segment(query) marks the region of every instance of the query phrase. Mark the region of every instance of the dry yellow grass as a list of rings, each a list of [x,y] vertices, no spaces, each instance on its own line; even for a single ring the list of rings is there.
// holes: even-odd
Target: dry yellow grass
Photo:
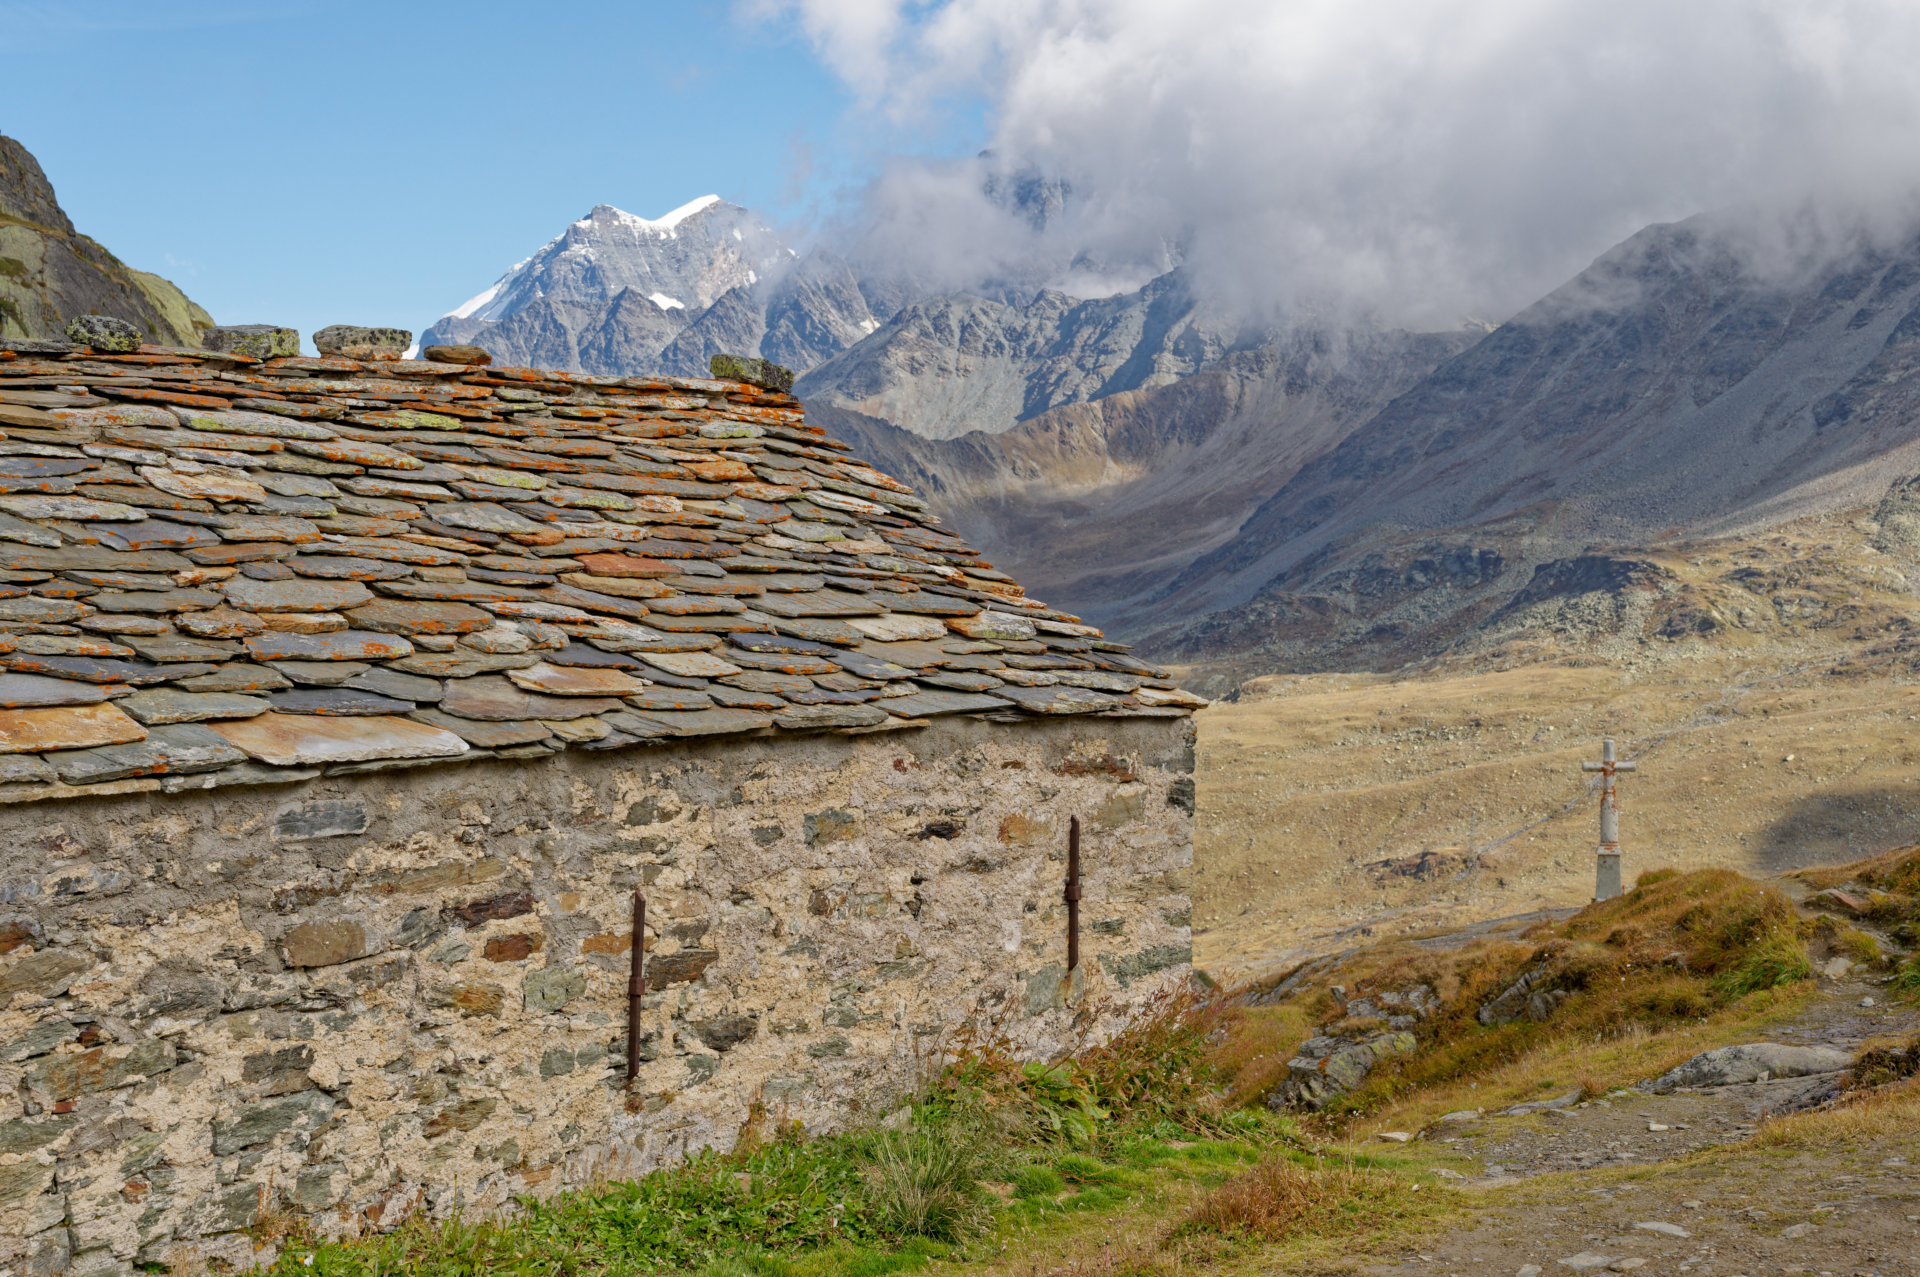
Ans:
[[[1411,677],[1343,674],[1262,677],[1200,715],[1195,891],[1196,961],[1227,983],[1269,974],[1306,955],[1378,938],[1545,908],[1578,906],[1591,897],[1597,813],[1591,777],[1579,769],[1608,735],[1642,768],[1619,784],[1627,877],[1652,866],[1725,867],[1758,874],[1858,858],[1920,839],[1920,690],[1899,637],[1920,599],[1887,587],[1858,527],[1835,520],[1757,542],[1725,542],[1666,557],[1683,583],[1729,614],[1752,613],[1760,598],[1724,584],[1736,569],[1789,577],[1802,596],[1828,598],[1824,622],[1724,628],[1708,639],[1640,640],[1605,659],[1550,641],[1505,650]]]

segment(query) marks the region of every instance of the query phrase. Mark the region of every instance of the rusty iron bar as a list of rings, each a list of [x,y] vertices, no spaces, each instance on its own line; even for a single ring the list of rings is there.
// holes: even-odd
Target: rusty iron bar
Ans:
[[[1079,966],[1079,914],[1082,895],[1080,881],[1080,821],[1077,815],[1070,818],[1068,860],[1064,897],[1068,909],[1067,969],[1070,973]]]
[[[644,936],[646,912],[646,898],[640,891],[636,890],[633,895],[630,975],[628,988],[627,1079],[630,1083],[637,1075],[640,1063],[642,1004],[646,988],[644,965]]]

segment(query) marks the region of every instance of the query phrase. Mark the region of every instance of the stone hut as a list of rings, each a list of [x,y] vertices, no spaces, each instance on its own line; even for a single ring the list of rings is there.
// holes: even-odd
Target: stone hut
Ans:
[[[731,1145],[750,1124],[797,1121],[814,1131],[884,1116],[963,1024],[1045,1057],[1103,1035],[1188,970],[1193,697],[1076,618],[1038,603],[927,514],[924,501],[810,426],[771,368],[739,360],[714,379],[620,379],[493,365],[466,348],[415,361],[363,338],[351,357],[287,355],[289,334],[215,330],[207,351],[138,346],[96,323],[91,342],[0,345],[0,1273],[125,1273],[148,1262],[259,1262],[250,1230],[266,1213],[296,1212],[330,1236],[642,1172],[695,1148]],[[1069,974],[1063,880],[1068,818],[1084,821],[1082,962]],[[648,897],[640,1068],[626,1075],[634,891]]]

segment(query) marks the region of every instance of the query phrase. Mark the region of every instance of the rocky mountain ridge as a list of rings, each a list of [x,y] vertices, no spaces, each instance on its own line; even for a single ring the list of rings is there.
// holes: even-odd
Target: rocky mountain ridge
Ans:
[[[38,162],[17,140],[0,135],[0,338],[47,338],[60,336],[68,323],[81,315],[102,314],[125,319],[154,344],[198,346],[201,334],[214,325],[211,316],[165,278],[128,267],[100,244],[75,229]]]

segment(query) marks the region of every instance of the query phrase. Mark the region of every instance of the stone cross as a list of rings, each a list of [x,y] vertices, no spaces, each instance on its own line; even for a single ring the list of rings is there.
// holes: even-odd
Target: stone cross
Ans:
[[[1615,740],[1608,738],[1603,740],[1601,762],[1581,762],[1583,772],[1600,772],[1604,777],[1600,813],[1600,842],[1597,859],[1595,902],[1611,899],[1622,894],[1621,854],[1619,846],[1618,815],[1614,776],[1618,772],[1637,770],[1634,762],[1616,762]]]

